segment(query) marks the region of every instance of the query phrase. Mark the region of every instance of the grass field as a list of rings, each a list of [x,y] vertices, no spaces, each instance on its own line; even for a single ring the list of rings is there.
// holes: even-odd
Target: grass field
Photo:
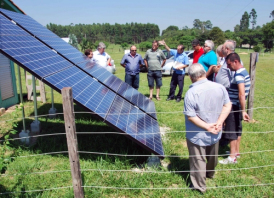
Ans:
[[[274,197],[274,191],[274,144],[273,122],[274,114],[274,66],[274,57],[272,53],[260,55],[256,71],[255,97],[254,102],[254,121],[250,123],[243,123],[243,133],[241,147],[241,157],[236,165],[224,165],[218,164],[215,178],[207,181],[208,190],[204,195],[187,189],[190,181],[188,172],[179,173],[174,171],[189,171],[188,154],[185,138],[185,128],[183,110],[183,100],[179,104],[174,101],[165,102],[169,89],[170,77],[164,77],[160,95],[162,100],[157,102],[154,97],[159,124],[168,130],[163,139],[165,154],[171,156],[182,156],[180,157],[166,157],[162,162],[163,166],[151,173],[131,171],[145,164],[147,157],[117,157],[99,154],[80,154],[80,162],[85,195],[87,197],[198,197],[202,196],[209,197]],[[4,197],[73,197],[73,188],[67,188],[36,192],[31,190],[48,189],[72,186],[69,159],[66,153],[47,155],[35,155],[52,152],[67,151],[66,139],[65,135],[39,137],[37,144],[29,148],[21,146],[15,143],[6,148],[1,144],[0,157],[14,157],[9,163],[5,163],[0,181],[0,192],[31,191],[30,192],[0,195]],[[127,139],[124,135],[104,134],[87,134],[78,136],[79,151],[85,151],[107,153],[146,155],[151,154]],[[75,112],[82,112],[76,114],[76,132],[114,132],[114,130],[88,113],[84,113],[82,108],[75,104]],[[42,126],[42,134],[65,133],[63,115],[59,114],[55,120],[51,120],[44,116],[39,118]],[[115,75],[124,80],[125,70],[119,65],[123,53],[116,44],[106,50],[115,61],[117,71]],[[22,120],[3,121],[15,118],[11,113],[7,113],[0,117],[0,135],[6,134],[12,127],[12,122],[18,122],[17,131],[22,129]],[[50,93],[50,88],[46,87],[48,104],[38,103],[38,115],[46,115],[51,106]],[[140,78],[140,92],[148,97],[149,91],[147,83],[146,73],[141,73]],[[238,49],[245,68],[249,67],[249,55],[248,50]],[[62,113],[62,101],[60,93],[54,92],[55,106],[59,113]],[[33,102],[24,101],[26,117],[33,116]],[[186,75],[183,96],[191,83]],[[148,188],[146,189],[107,189],[101,187],[135,188]],[[26,118],[27,128],[34,118]],[[224,154],[228,148],[221,148],[218,154]],[[105,170],[126,170],[124,171],[107,171]],[[24,85],[23,92],[27,93]],[[17,117],[22,116],[19,111]],[[145,52],[140,52],[143,56]],[[219,159],[224,158],[220,155]]]

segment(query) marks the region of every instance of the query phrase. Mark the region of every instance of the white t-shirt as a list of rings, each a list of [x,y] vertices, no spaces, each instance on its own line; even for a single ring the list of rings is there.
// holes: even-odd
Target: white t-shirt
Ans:
[[[96,62],[96,64],[103,67],[107,67],[107,62],[110,57],[106,52],[103,52],[101,55],[97,49],[93,54],[93,58]]]

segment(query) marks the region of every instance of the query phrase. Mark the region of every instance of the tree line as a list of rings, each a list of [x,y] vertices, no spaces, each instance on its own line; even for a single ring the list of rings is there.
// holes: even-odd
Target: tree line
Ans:
[[[126,47],[132,44],[139,44],[139,47],[145,50],[151,47],[151,41],[155,40],[165,40],[171,48],[176,48],[179,43],[184,44],[187,49],[191,49],[191,41],[196,38],[202,43],[206,40],[213,40],[216,46],[223,43],[227,39],[232,39],[236,41],[238,47],[243,47],[241,46],[248,43],[250,47],[253,46],[269,49],[273,48],[274,34],[273,30],[274,28],[274,10],[271,12],[269,17],[272,18],[272,22],[265,24],[261,27],[256,25],[257,21],[257,14],[255,9],[252,9],[249,13],[245,11],[238,24],[234,26],[234,31],[227,30],[223,31],[218,27],[214,27],[210,20],[202,21],[198,19],[194,19],[192,28],[185,26],[180,29],[176,26],[171,25],[167,29],[163,30],[161,36],[158,25],[147,23],[148,24],[132,23],[120,24],[116,23],[112,25],[108,23],[98,24],[72,24],[64,26],[50,23],[46,27],[60,37],[65,37],[72,36],[79,43],[82,49],[91,48],[95,48],[97,43],[104,41],[107,45],[110,43],[117,44],[121,44],[121,46]]]
[[[68,37],[70,33],[75,35],[80,44],[84,38],[89,42],[94,43],[101,41],[117,44],[128,43],[138,43],[152,39],[154,39],[160,34],[160,30],[158,25],[148,23],[146,24],[136,23],[132,23],[120,24],[116,23],[112,25],[108,23],[98,24],[100,23],[94,24],[96,23],[90,24],[72,24],[63,26],[51,23],[45,26],[60,37]]]

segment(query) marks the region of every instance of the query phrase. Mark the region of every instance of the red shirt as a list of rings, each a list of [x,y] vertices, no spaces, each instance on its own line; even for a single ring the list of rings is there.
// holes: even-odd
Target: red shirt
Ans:
[[[201,47],[199,51],[198,52],[194,51],[193,56],[193,63],[197,63],[201,55],[204,54],[204,51],[202,47]]]

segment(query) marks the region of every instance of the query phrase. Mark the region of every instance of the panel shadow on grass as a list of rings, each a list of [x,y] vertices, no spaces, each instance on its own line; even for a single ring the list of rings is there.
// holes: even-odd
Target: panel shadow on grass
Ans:
[[[150,155],[150,153],[133,141],[128,139],[126,134],[117,131],[109,126],[96,116],[87,111],[80,106],[74,104],[76,132],[98,132],[99,134],[77,134],[78,144],[78,150],[83,151],[103,153],[112,153],[124,155]],[[54,135],[39,137],[34,145],[30,147],[24,147],[25,150],[29,150],[35,153],[45,153],[67,151],[67,146],[66,135]],[[62,114],[58,114],[55,119],[50,119],[47,117],[40,117],[39,119],[42,129],[40,135],[46,134],[65,133],[64,119]],[[117,156],[113,156],[100,154],[84,154],[80,153],[80,158],[86,160],[94,160],[99,157],[108,158],[108,160],[114,161]],[[130,158],[133,164],[142,163],[148,158],[146,157],[126,157],[120,156],[121,160]],[[39,115],[46,115],[51,107],[51,104],[44,104],[38,108]],[[57,113],[62,113],[62,104],[54,104],[54,106],[57,110]],[[22,121],[19,120],[17,130],[19,133],[22,129]],[[29,119],[26,119],[26,124],[28,130],[33,120]],[[105,132],[116,132],[121,134],[102,134]],[[13,146],[16,147],[20,146],[17,141]],[[63,155],[68,156],[68,154],[60,154]],[[30,116],[34,116],[33,112]],[[17,135],[14,137],[18,137],[18,133]]]

